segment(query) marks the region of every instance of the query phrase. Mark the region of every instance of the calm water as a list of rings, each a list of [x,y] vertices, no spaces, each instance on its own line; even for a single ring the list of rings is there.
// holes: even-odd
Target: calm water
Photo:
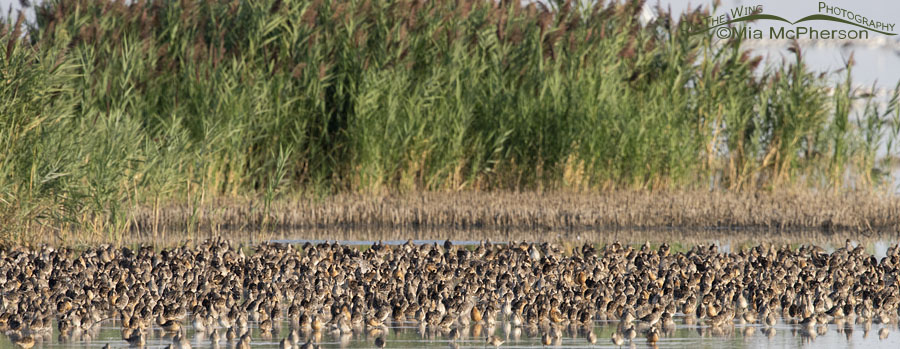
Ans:
[[[871,324],[838,325],[832,324],[818,328],[816,333],[806,333],[798,326],[780,322],[772,331],[760,325],[735,323],[733,327],[721,329],[712,329],[701,324],[685,324],[679,317],[676,328],[663,335],[655,347],[664,348],[745,348],[759,347],[792,348],[800,347],[833,348],[859,347],[872,348],[900,348],[900,331],[896,324]],[[395,347],[413,348],[418,347],[445,348],[451,347],[470,348],[485,348],[484,338],[493,333],[506,341],[501,348],[530,348],[541,347],[541,330],[530,330],[514,327],[500,321],[495,329],[471,326],[462,331],[462,340],[450,341],[441,331],[422,330],[413,323],[407,323],[387,329],[386,340],[388,348]],[[121,339],[121,324],[112,320],[104,322],[99,328],[60,341],[59,334],[56,330],[37,339],[36,348],[99,348],[107,344],[111,347],[127,347],[127,343]],[[562,331],[563,337],[550,347],[580,348],[591,347],[614,347],[609,338],[617,325],[611,322],[598,322],[593,330],[598,338],[596,344],[592,345],[586,340],[585,331],[567,328]],[[352,348],[373,347],[375,336],[365,331],[344,335],[324,331],[318,335],[300,333],[304,339],[314,336],[322,347],[335,348]],[[278,336],[263,338],[257,329],[252,329],[252,347],[277,348],[280,340],[289,334],[289,325],[284,322]],[[158,328],[153,328],[146,348],[162,348],[172,343],[171,336],[164,333]],[[189,328],[188,333],[192,347],[208,348],[213,346],[208,334],[198,333]],[[626,341],[624,347],[646,348],[652,346],[639,334],[633,342]],[[0,341],[0,348],[16,348],[4,335]],[[219,342],[220,349],[233,347],[221,334]]]

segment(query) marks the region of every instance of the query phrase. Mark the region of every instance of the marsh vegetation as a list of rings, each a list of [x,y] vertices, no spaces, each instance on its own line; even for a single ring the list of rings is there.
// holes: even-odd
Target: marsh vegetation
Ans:
[[[219,202],[258,202],[259,217],[276,215],[270,208],[312,198],[327,201],[337,195],[381,195],[403,193],[474,191],[599,192],[620,191],[675,192],[710,188],[738,193],[777,193],[793,190],[833,193],[880,191],[890,164],[877,160],[876,149],[894,150],[898,113],[896,92],[883,107],[851,89],[849,62],[837,84],[807,69],[799,45],[782,65],[765,66],[738,41],[716,42],[708,35],[686,35],[688,26],[699,22],[704,13],[662,14],[653,22],[639,22],[640,2],[561,1],[549,6],[508,1],[465,0],[241,1],[126,1],[49,0],[37,5],[35,24],[13,14],[3,18],[0,39],[0,227],[4,241],[27,240],[51,234],[100,234],[113,242],[139,228],[141,214],[173,206],[186,207],[190,216]]]

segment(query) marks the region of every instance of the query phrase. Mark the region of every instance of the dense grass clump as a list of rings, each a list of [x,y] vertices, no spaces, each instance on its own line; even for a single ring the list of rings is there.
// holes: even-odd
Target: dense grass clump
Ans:
[[[870,104],[859,117],[850,117],[854,96],[848,76],[835,87],[806,69],[798,47],[793,62],[767,69],[737,42],[715,43],[709,35],[687,35],[690,26],[700,24],[703,12],[691,12],[675,18],[665,13],[644,26],[637,20],[642,4],[565,1],[553,6],[489,0],[195,1],[133,1],[47,0],[37,7],[37,22],[27,29],[20,19],[6,18],[0,39],[0,232],[80,229],[118,233],[128,231],[134,209],[174,202],[200,204],[213,198],[260,197],[265,210],[278,196],[311,193],[508,189],[512,190],[689,189],[715,184],[733,190],[776,190],[797,185],[826,188],[866,187],[878,184],[875,150],[880,145],[885,115],[896,115],[895,102],[883,111]]]

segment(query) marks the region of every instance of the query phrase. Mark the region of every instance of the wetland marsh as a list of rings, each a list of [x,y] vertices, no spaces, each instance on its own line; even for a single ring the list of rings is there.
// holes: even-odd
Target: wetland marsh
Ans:
[[[640,1],[564,1],[557,6],[516,1],[463,0],[419,1],[119,1],[50,0],[35,4],[33,24],[12,13],[0,19],[0,77],[0,221],[0,239],[19,244],[58,235],[62,241],[93,239],[116,241],[171,223],[195,230],[220,207],[223,214],[246,213],[248,219],[228,223],[233,227],[258,226],[305,213],[291,207],[308,200],[326,202],[354,195],[388,197],[425,193],[564,192],[630,197],[629,191],[664,197],[709,190],[730,195],[804,195],[814,199],[781,206],[785,217],[751,213],[749,207],[708,217],[726,219],[721,225],[699,213],[691,220],[637,211],[603,212],[612,223],[721,226],[756,217],[755,225],[828,225],[828,218],[803,208],[816,206],[833,212],[835,227],[870,231],[865,219],[839,211],[870,209],[868,222],[897,217],[878,210],[879,199],[821,205],[817,195],[870,197],[876,193],[894,193],[893,166],[900,126],[900,99],[896,88],[874,97],[857,89],[849,60],[841,71],[819,72],[807,66],[803,48],[794,42],[783,61],[767,61],[740,40],[720,41],[708,35],[687,35],[710,12],[705,7],[672,14],[660,7],[652,21],[640,21]],[[169,212],[183,217],[170,222],[158,219]],[[577,226],[596,213],[572,217]],[[445,219],[438,211],[421,218]],[[674,211],[689,212],[690,206],[676,205]],[[568,222],[537,222],[565,226]]]
[[[641,1],[560,1],[553,5],[515,1],[466,0],[128,1],[47,0],[35,5],[33,23],[11,13],[0,17],[0,204],[0,348],[203,347],[588,347],[899,347],[900,269],[900,204],[893,175],[900,143],[900,88],[879,90],[877,98],[854,84],[850,58],[838,72],[813,71],[799,43],[791,42],[781,62],[767,61],[741,41],[688,34],[710,11],[700,7],[641,19]]]
[[[0,275],[3,295],[0,323],[10,345],[53,347],[116,346],[149,347],[170,345],[174,348],[274,346],[372,347],[378,341],[393,347],[470,347],[502,344],[507,347],[620,345],[747,347],[764,345],[887,346],[896,344],[900,301],[900,248],[888,245],[879,259],[851,241],[831,251],[807,245],[794,248],[764,244],[725,252],[716,245],[695,245],[676,252],[666,243],[658,245],[585,244],[568,252],[551,243],[459,244],[444,242],[356,245],[334,243],[268,243],[238,248],[222,238],[166,249],[101,246],[78,251],[68,248],[0,249]]]

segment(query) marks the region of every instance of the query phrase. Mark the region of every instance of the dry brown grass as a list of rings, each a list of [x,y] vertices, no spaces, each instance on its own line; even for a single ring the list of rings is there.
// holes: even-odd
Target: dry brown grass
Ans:
[[[265,213],[262,202],[243,199],[211,202],[200,207],[177,205],[142,208],[133,213],[129,230],[120,242],[175,242],[222,234],[236,239],[255,240],[286,238],[358,240],[421,239],[572,241],[679,241],[729,238],[805,242],[851,238],[894,236],[900,227],[900,201],[890,195],[854,194],[837,195],[818,193],[745,194],[725,192],[647,192],[619,191],[606,193],[522,193],[502,192],[420,193],[390,196],[338,195],[320,199],[296,199],[275,201]],[[60,243],[109,241],[109,237],[102,234],[44,234],[41,241]]]
[[[613,192],[604,194],[480,192],[424,193],[388,196],[337,195],[319,200],[292,200],[272,203],[269,213],[262,212],[262,202],[241,200],[214,202],[199,208],[197,226],[200,230],[260,228],[265,220],[270,228],[283,229],[342,227],[395,228],[508,229],[563,230],[653,228],[716,228],[781,230],[804,229],[808,230],[864,232],[869,231],[896,231],[900,226],[900,200],[892,197],[867,194],[748,194],[725,192]],[[133,231],[186,229],[194,208],[183,204],[157,209],[147,207],[135,213]]]

